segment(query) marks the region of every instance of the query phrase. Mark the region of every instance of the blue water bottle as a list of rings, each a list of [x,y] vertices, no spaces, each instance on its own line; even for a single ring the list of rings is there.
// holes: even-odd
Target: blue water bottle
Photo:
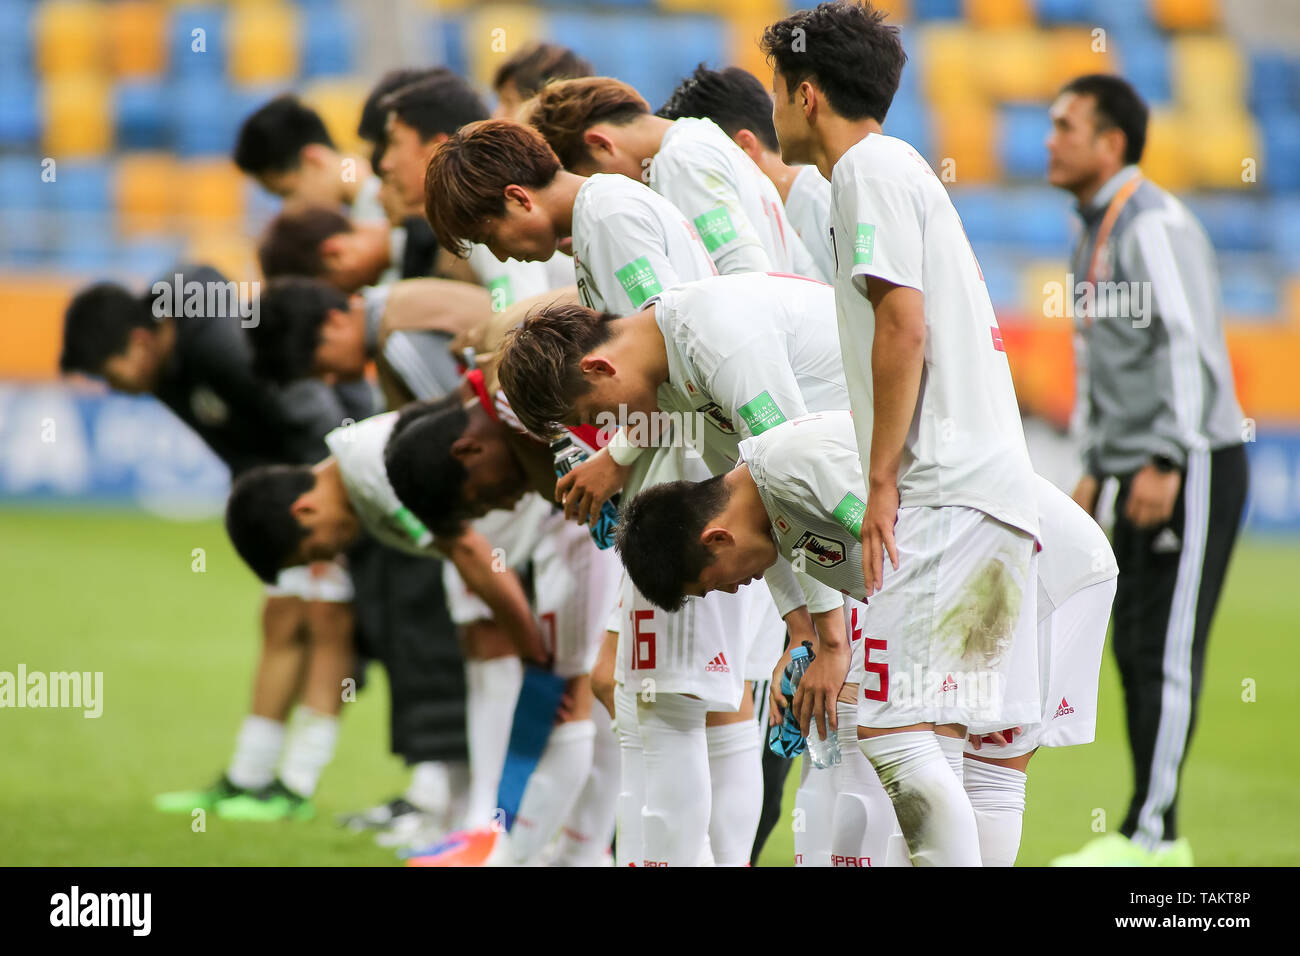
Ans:
[[[614,543],[614,532],[618,519],[618,507],[619,495],[616,494],[604,502],[595,525],[589,526],[589,531],[598,548],[603,550],[612,547]],[[557,477],[562,477],[572,471],[575,466],[588,458],[588,453],[566,436],[556,440],[550,445],[554,458],[554,467]]]
[[[781,678],[780,691],[788,703],[780,724],[769,727],[768,746],[777,755],[787,758],[792,758],[802,753],[807,745],[791,706],[797,685],[814,657],[810,642],[804,641],[801,645],[792,649],[790,661],[784,670]]]

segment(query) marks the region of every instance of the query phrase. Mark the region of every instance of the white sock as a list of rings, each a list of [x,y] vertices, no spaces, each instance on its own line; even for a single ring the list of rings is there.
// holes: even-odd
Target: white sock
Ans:
[[[615,711],[620,754],[620,789],[617,800],[616,865],[620,867],[640,866],[644,860],[642,834],[642,809],[645,803],[643,754],[637,719],[635,693],[625,690],[624,685],[618,684],[615,691]]]
[[[592,721],[595,727],[592,768],[584,787],[563,825],[556,853],[550,862],[554,866],[597,866],[604,860],[614,830],[620,786],[619,743],[608,714],[602,706],[593,706]]]
[[[1009,867],[1014,865],[1021,840],[1027,773],[1008,767],[970,759],[965,767],[965,788],[975,814],[983,865],[987,867]]]
[[[236,747],[227,771],[227,777],[236,786],[252,789],[264,787],[271,782],[284,745],[286,730],[285,723],[254,715],[246,717],[237,736]]]
[[[859,747],[871,762],[892,802],[902,831],[906,838],[913,864],[917,866],[981,866],[978,834],[970,801],[948,765],[934,733],[929,730],[887,734],[860,740]]]
[[[794,835],[795,866],[814,867],[829,867],[831,863],[831,826],[836,792],[832,769],[816,769],[806,751],[800,760],[801,776],[795,799],[796,813]]]
[[[589,719],[562,723],[552,728],[545,748],[525,787],[510,835],[510,847],[514,863],[523,865],[534,861],[556,833],[585,785],[592,767],[595,724]]]
[[[704,729],[708,703],[685,695],[660,693],[653,702],[638,701],[637,715],[642,745],[644,773],[644,805],[642,811],[643,865],[674,866],[698,866],[704,854],[705,842],[709,835],[711,802],[709,742]]]
[[[314,793],[321,773],[333,758],[339,733],[339,721],[336,716],[325,714],[302,705],[296,714],[292,731],[289,735],[280,772],[280,779],[291,790],[304,797],[311,797]]]
[[[736,723],[707,728],[709,774],[711,778],[712,804],[709,827],[709,841],[716,866],[748,866],[762,809],[763,784],[760,742],[750,721]]]
[[[471,777],[464,822],[467,828],[484,827],[493,822],[497,808],[498,790],[512,730],[514,710],[524,675],[519,657],[506,656],[487,660],[466,660],[466,721]]]
[[[888,866],[890,861],[889,850],[891,836],[897,832],[901,836],[892,802],[880,782],[875,770],[857,745],[856,704],[837,702],[838,732],[842,762],[831,770],[834,801],[829,833],[829,866]],[[905,851],[900,865],[911,866]]]
[[[964,780],[964,767],[965,761],[964,756],[966,739],[935,734],[940,748],[960,785]]]

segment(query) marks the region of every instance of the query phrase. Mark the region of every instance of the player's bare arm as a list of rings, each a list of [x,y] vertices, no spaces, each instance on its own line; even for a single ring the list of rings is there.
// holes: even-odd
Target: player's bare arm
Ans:
[[[842,606],[832,610],[811,615],[816,634],[814,645],[815,658],[800,681],[795,693],[793,705],[803,734],[808,735],[815,720],[818,734],[824,739],[838,729],[836,702],[849,669],[851,655]]]
[[[903,448],[917,404],[924,361],[926,334],[923,296],[921,291],[872,277],[868,280],[868,297],[875,313],[876,324],[871,358],[874,387],[873,429],[869,466],[867,506],[861,530],[864,581],[868,597],[883,587],[883,553],[887,553],[895,570],[899,567],[894,531],[899,504],[897,479]]]

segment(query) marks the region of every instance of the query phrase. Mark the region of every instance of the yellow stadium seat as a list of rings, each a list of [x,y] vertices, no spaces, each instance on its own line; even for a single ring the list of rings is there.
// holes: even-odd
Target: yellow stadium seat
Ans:
[[[985,101],[985,95],[978,79],[985,65],[981,60],[981,52],[977,34],[961,24],[934,24],[921,29],[913,61],[920,68],[922,92],[936,108]]]
[[[770,87],[772,70],[759,46],[759,41],[766,27],[778,18],[761,13],[743,13],[730,16],[727,20],[727,47],[728,53],[726,65],[735,65],[750,72],[760,80],[766,87]]]
[[[872,5],[877,9],[885,12],[888,21],[895,23],[907,22],[911,16],[911,0],[877,0]]]
[[[1085,74],[1114,72],[1114,65],[1109,36],[1089,29],[1075,28],[1065,28],[1050,31],[1047,35],[1047,73],[1045,85],[1049,96],[1070,80]]]
[[[1195,183],[1201,187],[1229,189],[1255,188],[1258,178],[1258,166],[1262,150],[1259,132],[1253,116],[1244,110],[1239,109],[1235,111],[1186,116],[1184,120],[1188,157]],[[1244,165],[1252,159],[1256,168],[1254,181],[1243,180]]]
[[[295,8],[279,2],[267,2],[259,4],[241,5],[230,8],[227,32],[229,47],[229,74],[234,83],[253,86],[289,82],[298,73],[298,18]]]
[[[1228,36],[1187,35],[1175,37],[1171,43],[1171,79],[1175,101],[1194,112],[1209,113],[1219,110],[1239,110],[1244,107],[1246,83],[1246,67],[1237,45]]]
[[[1000,169],[996,145],[998,140],[999,126],[995,111],[988,105],[973,101],[931,110],[932,138],[935,150],[931,164],[943,180],[965,186],[993,182],[999,177]]]
[[[967,19],[976,27],[1027,27],[1035,22],[1032,0],[964,0],[964,9]]]
[[[1148,0],[1152,17],[1159,26],[1171,31],[1205,29],[1215,28],[1220,22],[1218,0]]]
[[[337,147],[344,152],[355,151],[360,145],[356,132],[357,123],[366,97],[369,91],[369,83],[348,79],[327,79],[308,84],[301,92],[302,100],[316,110],[321,117]]]
[[[37,6],[34,21],[34,36],[37,67],[39,72],[46,77],[100,72],[104,64],[104,5],[80,0],[57,0]]]
[[[217,233],[233,227],[243,216],[244,180],[232,162],[224,159],[188,161],[182,168],[179,185],[178,206],[188,228],[203,230],[207,227]]]
[[[179,184],[180,172],[176,160],[168,153],[141,153],[125,154],[116,166],[114,180],[114,198],[119,232],[124,236],[161,233],[171,230],[180,194]]]
[[[1056,90],[1046,81],[1050,78],[1049,61],[1050,54],[1043,33],[1028,29],[1000,29],[981,32],[979,42],[982,50],[980,80],[986,93],[995,100],[1026,101],[1041,100],[1051,96]]]
[[[223,275],[238,281],[254,281],[260,274],[254,242],[233,232],[217,233],[200,229],[190,233],[186,248],[185,260],[212,265]]]
[[[470,80],[484,87],[489,87],[499,65],[526,46],[534,42],[543,34],[540,14],[535,9],[517,5],[476,7],[469,15],[465,33]]]
[[[166,49],[165,36],[167,24],[167,13],[165,7],[149,0],[123,0],[108,7],[108,53],[113,72],[120,77],[136,77],[157,76],[166,69]]]
[[[1188,189],[1194,180],[1191,152],[1201,147],[1201,137],[1189,136],[1192,132],[1183,115],[1170,109],[1153,108],[1149,116],[1146,147],[1141,161],[1141,167],[1146,175],[1163,188],[1176,192]]]
[[[107,80],[96,73],[50,77],[42,86],[43,110],[45,121],[43,144],[47,154],[57,159],[100,156],[109,151],[113,143],[111,91]]]
[[[1061,288],[1065,297],[1073,297],[1072,290],[1065,289],[1069,262],[1063,260],[1037,260],[1029,263],[1021,270],[1020,299],[1023,313],[1028,321],[1050,325],[1062,323],[1068,325],[1072,322],[1068,312],[1064,315],[1048,315],[1047,303],[1050,297],[1044,291],[1050,282]]]

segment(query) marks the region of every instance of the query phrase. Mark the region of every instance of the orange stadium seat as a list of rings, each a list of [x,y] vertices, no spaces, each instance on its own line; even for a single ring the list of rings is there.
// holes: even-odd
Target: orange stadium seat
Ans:
[[[509,57],[544,33],[538,10],[517,6],[494,6],[475,9],[469,14],[466,32],[466,54],[469,64],[469,79],[486,87],[490,86],[497,67]]]
[[[369,89],[369,83],[348,78],[324,80],[309,84],[302,89],[301,98],[317,111],[338,148],[346,152],[355,150],[360,144],[356,134],[357,121]]]
[[[39,73],[46,77],[99,72],[103,67],[105,5],[81,0],[55,0],[37,6],[33,29],[37,68]]]
[[[74,74],[49,77],[42,87],[44,126],[43,146],[47,154],[57,159],[101,156],[110,150],[113,144],[111,92],[108,81],[99,74]]]
[[[179,185],[178,206],[185,221],[184,225],[192,232],[231,230],[237,227],[244,210],[243,177],[228,159],[205,159],[187,162],[182,165]]]
[[[1047,82],[1050,76],[1049,61],[1050,53],[1044,34],[1033,29],[999,29],[985,31],[980,35],[981,61],[980,81],[989,95],[996,100],[1027,101],[1041,100],[1051,96],[1056,89]]]
[[[984,66],[980,61],[978,35],[963,24],[929,24],[920,30],[914,61],[920,69],[921,88],[924,95],[936,109],[977,101],[983,101],[985,97],[978,78]]]
[[[1095,37],[1090,29],[1064,28],[1050,31],[1047,36],[1047,69],[1048,73],[1046,85],[1050,95],[1071,79],[1085,74],[1114,72],[1114,64],[1108,36]]]
[[[265,3],[240,5],[231,8],[227,27],[229,76],[235,84],[251,86],[290,82],[297,74],[299,53],[297,12],[294,7],[273,0]]]
[[[1156,107],[1150,111],[1147,140],[1141,165],[1146,175],[1167,191],[1181,191],[1189,187],[1194,179],[1194,174],[1186,130],[1187,124],[1184,115],[1172,110]]]
[[[161,4],[147,0],[123,0],[108,7],[108,53],[112,69],[117,76],[133,78],[155,76],[163,73],[166,67],[166,44],[167,10]]]
[[[237,281],[251,281],[259,276],[254,241],[232,232],[215,233],[201,230],[192,233],[186,247],[184,260],[212,265],[224,275]]]
[[[1258,161],[1261,155],[1261,140],[1256,122],[1248,112],[1239,109],[1205,114],[1190,114],[1184,121],[1184,145],[1189,158],[1195,183],[1201,187],[1230,189],[1255,188],[1255,181],[1243,180],[1244,163],[1249,160],[1256,160],[1256,182],[1258,177]]]
[[[1175,101],[1196,112],[1211,112],[1242,109],[1245,101],[1247,71],[1245,63],[1236,44],[1227,36],[1188,35],[1174,37],[1171,43],[1171,79]]]
[[[973,185],[991,182],[998,178],[1000,171],[997,151],[998,123],[995,110],[986,104],[970,102],[934,109],[931,114],[934,148],[931,165],[941,177],[946,176],[949,159],[954,178],[944,178],[962,185]]]
[[[967,19],[974,25],[980,27],[1025,27],[1034,24],[1034,12],[1031,0],[964,0],[964,9]]]
[[[125,237],[163,233],[174,227],[174,218],[179,196],[180,171],[177,162],[169,153],[141,153],[124,155],[116,166],[114,182],[114,200],[119,231]]]
[[[1152,17],[1159,26],[1171,31],[1215,28],[1220,21],[1218,0],[1148,0]]]

